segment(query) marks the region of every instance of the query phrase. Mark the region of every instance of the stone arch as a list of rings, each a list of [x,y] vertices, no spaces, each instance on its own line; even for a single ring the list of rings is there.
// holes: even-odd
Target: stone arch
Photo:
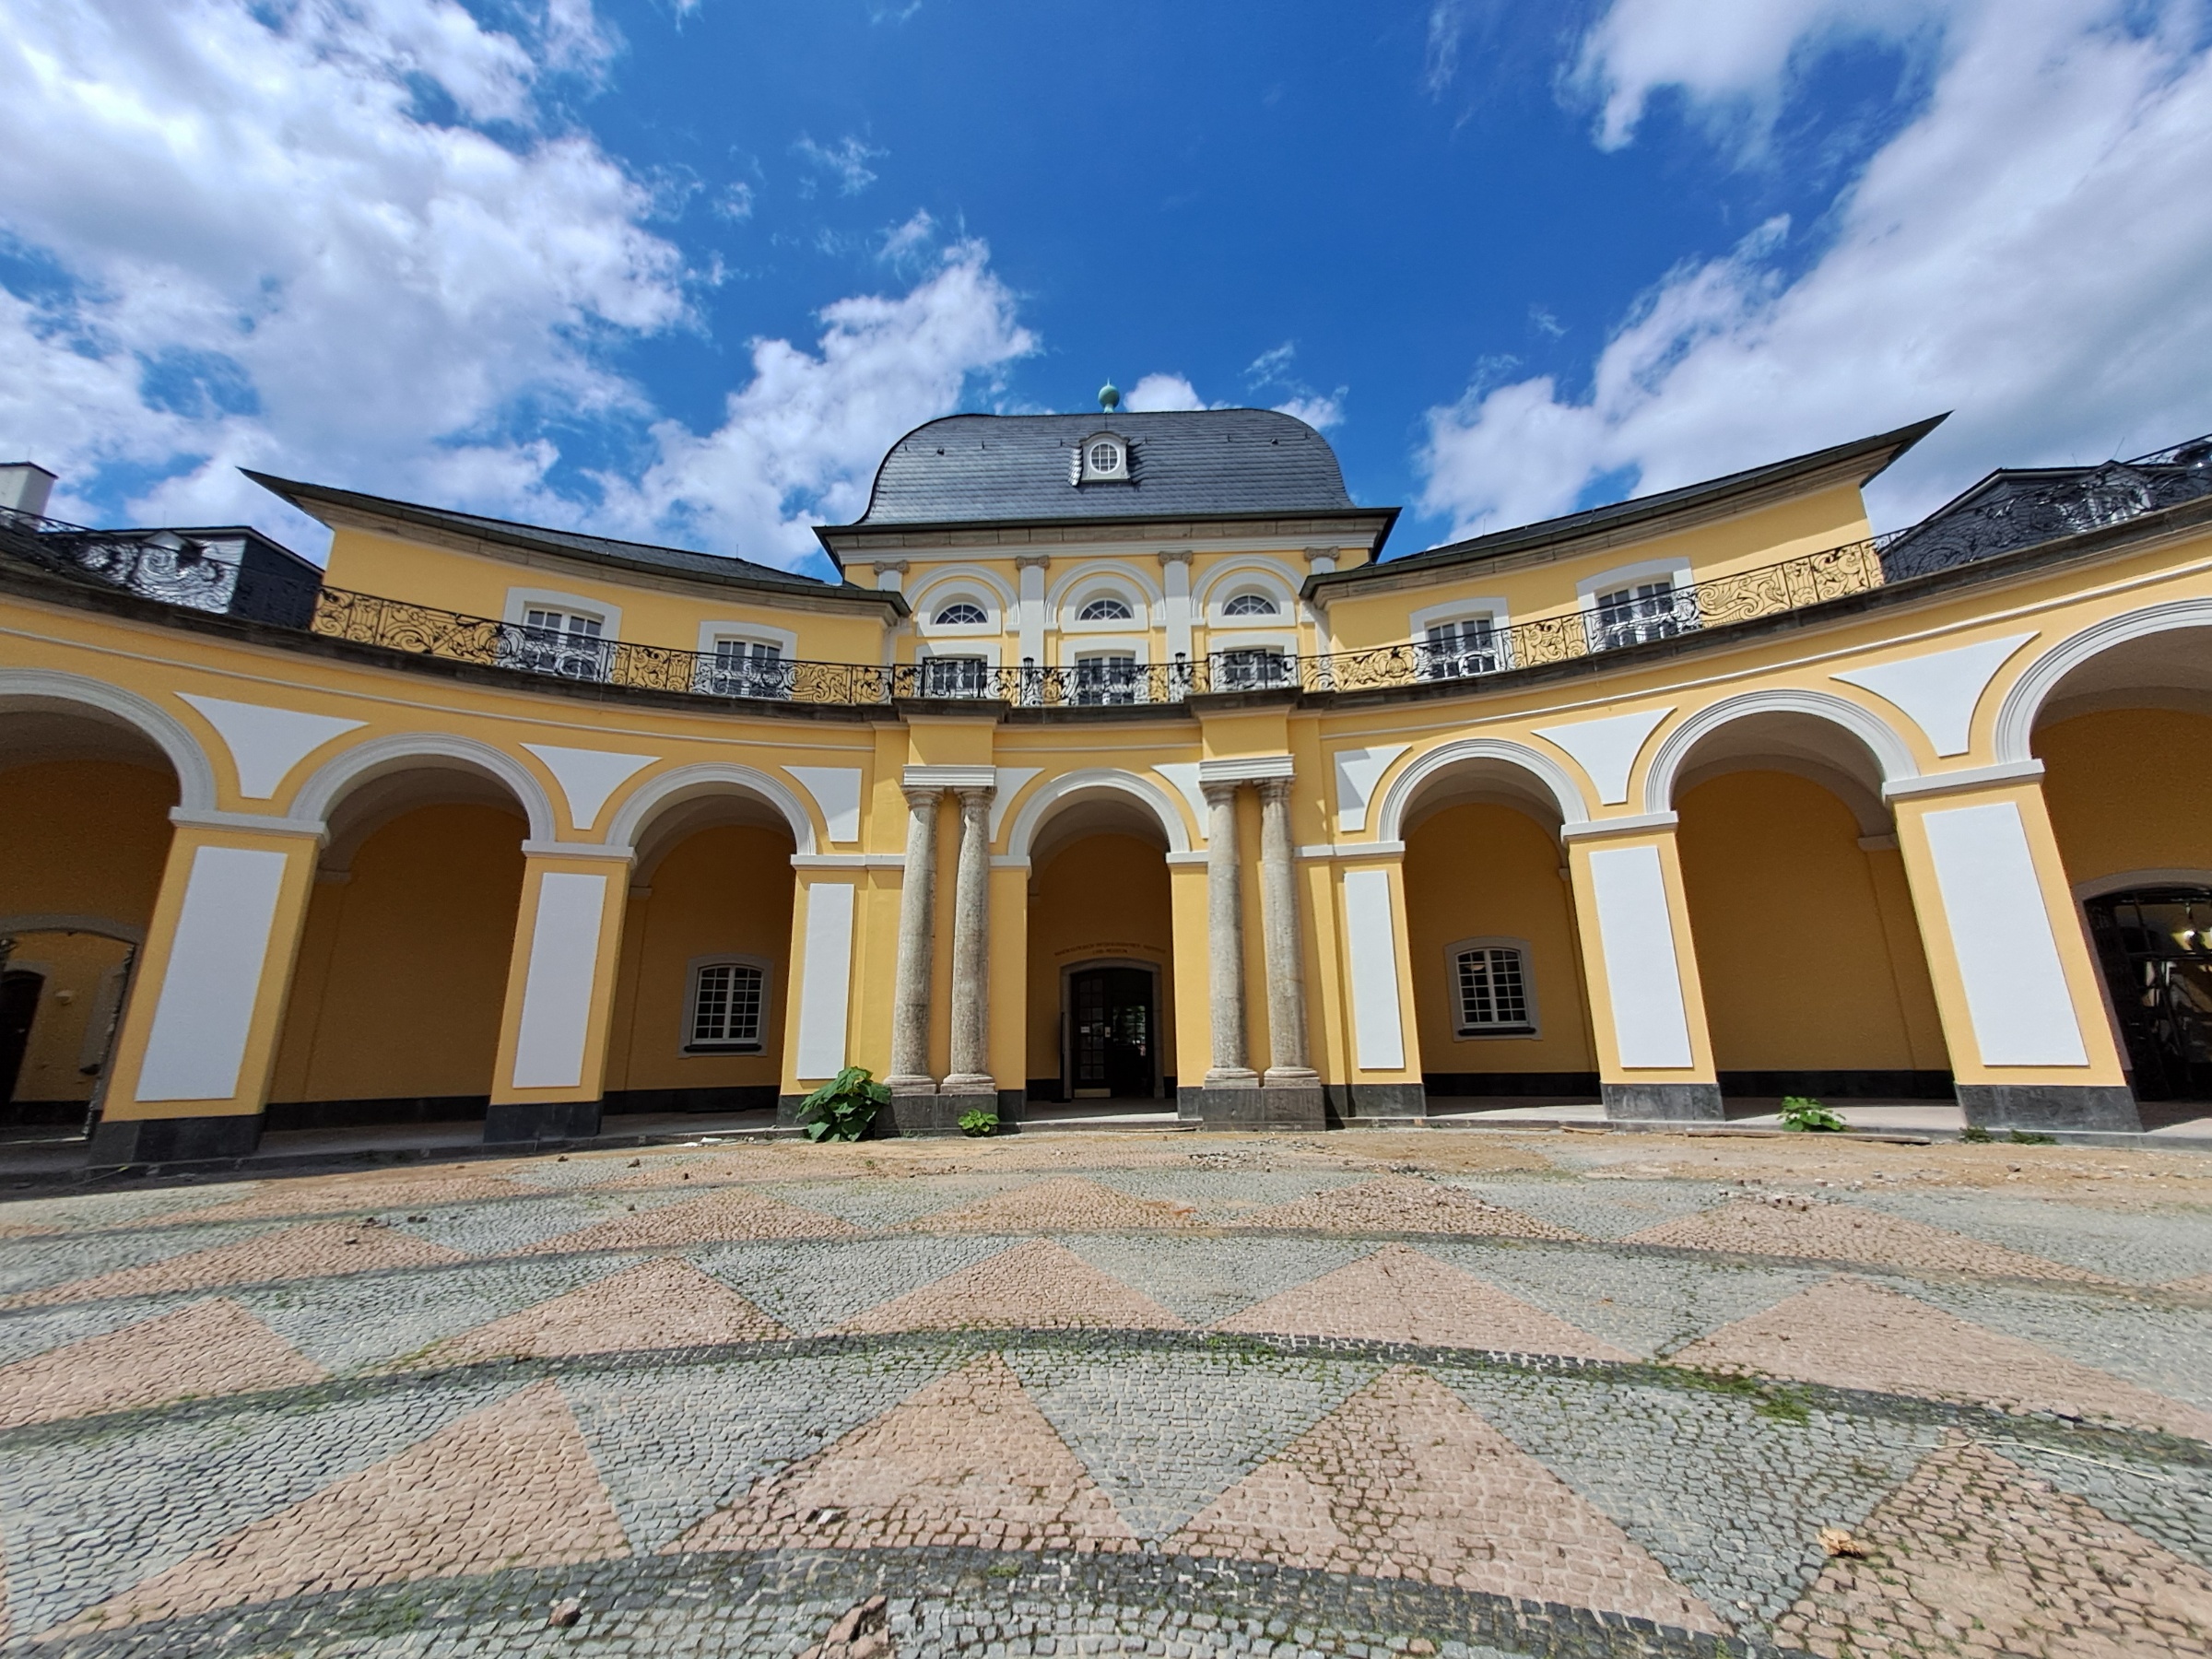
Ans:
[[[218,801],[214,769],[204,749],[183,724],[153,702],[128,690],[85,677],[57,671],[13,669],[0,671],[0,712],[11,708],[64,708],[127,726],[155,745],[169,760],[179,782],[179,809],[193,812],[214,810]]]
[[[468,771],[488,777],[509,790],[525,815],[532,841],[552,841],[557,819],[549,796],[532,772],[514,757],[492,746],[472,738],[441,733],[401,733],[372,739],[346,749],[318,769],[300,788],[291,806],[294,819],[327,824],[333,808],[354,790],[379,778],[418,768]]]
[[[1007,855],[1026,860],[1038,832],[1060,806],[1086,797],[1112,793],[1133,797],[1159,820],[1171,854],[1191,851],[1190,834],[1180,809],[1166,790],[1135,774],[1112,769],[1093,769],[1066,773],[1033,791],[1016,813],[1008,834]]]
[[[2100,620],[2062,640],[2032,662],[2008,689],[1999,706],[1994,727],[1994,756],[2000,764],[2031,761],[2034,726],[2043,705],[2068,674],[2100,655],[2130,641],[2177,629],[2212,627],[2212,598],[2192,598],[2146,607]]]
[[[1700,742],[1728,724],[1760,715],[1797,715],[1828,723],[1856,739],[1872,758],[1885,786],[1920,775],[1907,744],[1896,730],[1873,712],[1833,693],[1778,688],[1745,693],[1705,707],[1677,724],[1659,744],[1646,772],[1643,801],[1646,813],[1670,813],[1677,781]]]
[[[1385,791],[1375,818],[1377,838],[1387,842],[1403,840],[1406,816],[1427,784],[1454,768],[1478,762],[1498,762],[1526,773],[1558,806],[1563,825],[1588,822],[1589,814],[1578,785],[1561,763],[1528,746],[1504,739],[1471,738],[1447,743],[1427,751],[1401,771]]]
[[[678,768],[654,777],[629,794],[613,816],[606,833],[608,846],[634,848],[658,815],[699,798],[732,791],[750,795],[773,809],[789,828],[797,854],[814,853],[818,843],[812,818],[794,791],[765,771],[733,763],[703,763]]]

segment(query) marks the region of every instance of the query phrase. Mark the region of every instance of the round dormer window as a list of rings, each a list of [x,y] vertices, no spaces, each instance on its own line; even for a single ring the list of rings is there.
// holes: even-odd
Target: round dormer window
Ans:
[[[935,615],[935,621],[938,626],[965,626],[986,624],[989,617],[980,605],[969,600],[956,600],[941,607]]]
[[[1249,592],[1236,594],[1223,606],[1223,614],[1230,618],[1273,617],[1278,615],[1277,604],[1270,596],[1261,593]]]
[[[1106,441],[1092,444],[1088,453],[1088,468],[1093,474],[1109,475],[1118,473],[1121,466],[1121,455],[1119,447]]]
[[[1094,599],[1085,604],[1078,612],[1077,620],[1081,622],[1128,620],[1133,619],[1133,611],[1128,602],[1119,597],[1108,596]]]

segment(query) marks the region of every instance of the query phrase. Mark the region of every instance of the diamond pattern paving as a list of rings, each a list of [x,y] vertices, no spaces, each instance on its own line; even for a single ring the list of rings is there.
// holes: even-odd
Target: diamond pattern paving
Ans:
[[[1993,1653],[2045,1659],[2132,1659],[2149,1654],[2200,1655],[2212,1649],[2212,1575],[1963,1437],[1934,1456],[1867,1521],[1865,1557],[1835,1559],[1778,1629],[1780,1641],[1831,1659],[1868,1653]]]
[[[1003,1239],[953,1236],[710,1245],[689,1251],[691,1260],[794,1330],[808,1335],[830,1331],[858,1313],[996,1255],[1007,1246]]]
[[[763,1340],[789,1336],[789,1330],[725,1286],[680,1257],[652,1260],[440,1343],[420,1362],[426,1366],[452,1365],[507,1356],[549,1357]]]
[[[10,1306],[34,1306],[102,1298],[208,1289],[235,1285],[429,1265],[465,1259],[461,1252],[385,1227],[353,1221],[311,1223],[49,1288],[7,1300]]]
[[[1047,1241],[1034,1241],[1014,1247],[849,1319],[839,1328],[850,1333],[987,1328],[1182,1328],[1183,1322],[1157,1302],[1096,1269],[1063,1245]]]
[[[1178,1227],[1191,1224],[1196,1215],[1194,1206],[1159,1199],[1137,1198],[1089,1180],[1070,1177],[1036,1183],[990,1197],[959,1209],[928,1215],[912,1224],[919,1230],[935,1231],[1020,1232],[1104,1232]]]
[[[1366,1247],[1354,1241],[1252,1237],[1210,1238],[1168,1234],[1145,1237],[1080,1236],[1065,1241],[1069,1248],[1095,1267],[1147,1295],[1193,1324],[1209,1324],[1284,1290],[1290,1289],[1357,1258]]]
[[[1380,1341],[1563,1355],[1625,1361],[1634,1357],[1467,1273],[1406,1245],[1385,1245],[1370,1256],[1274,1297],[1219,1323],[1221,1330],[1296,1333]]]
[[[1846,1387],[1967,1401],[2007,1409],[2079,1414],[2212,1441],[2212,1414],[2162,1396],[2027,1343],[1970,1324],[1907,1295],[1848,1276],[1839,1276],[1681,1350],[1674,1359],[1684,1366],[1749,1372]]]
[[[249,1602],[403,1581],[588,1560],[627,1552],[618,1523],[572,1417],[553,1382],[539,1382],[452,1425],[392,1459],[377,1464],[152,1577],[76,1619],[76,1630],[172,1617]]]
[[[747,1240],[832,1237],[855,1233],[858,1230],[837,1218],[742,1188],[712,1190],[693,1200],[629,1214],[543,1241],[516,1253],[525,1254],[593,1250],[672,1248],[699,1243]]]
[[[1192,1554],[1246,1558],[1317,1570],[1389,1576],[1634,1615],[1715,1635],[1724,1629],[1711,1611],[1607,1519],[1426,1373],[1407,1366],[1386,1372],[1195,1517],[1170,1544]]]
[[[438,1171],[356,1173],[264,1182],[239,1197],[171,1216],[175,1221],[206,1221],[283,1218],[322,1212],[364,1212],[391,1207],[417,1207],[516,1196],[524,1190],[506,1179],[465,1167]]]
[[[762,1485],[677,1541],[681,1548],[744,1549],[796,1543],[812,1547],[947,1546],[1011,1549],[1120,1550],[1135,1547],[1135,1536],[1036,1406],[1002,1357],[991,1355],[919,1391],[889,1412]]]
[[[0,1369],[0,1430],[41,1421],[151,1406],[173,1399],[304,1384],[323,1380],[324,1371],[230,1300],[212,1299]]]
[[[1564,1240],[1579,1237],[1571,1229],[1488,1203],[1469,1193],[1415,1178],[1393,1177],[1332,1189],[1308,1197],[1258,1210],[1241,1218],[1241,1225],[1255,1228],[1364,1232],[1421,1232],[1453,1235],[1483,1234]]]

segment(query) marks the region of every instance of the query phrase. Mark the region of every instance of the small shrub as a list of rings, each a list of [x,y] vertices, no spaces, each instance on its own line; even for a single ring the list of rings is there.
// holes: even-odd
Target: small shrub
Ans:
[[[992,1135],[1000,1124],[996,1113],[979,1109],[971,1109],[960,1114],[957,1122],[964,1135],[973,1137]]]
[[[1985,1125],[1969,1124],[1963,1128],[1960,1137],[1963,1142],[1977,1144],[1986,1144],[1991,1142],[1993,1138]]]
[[[2016,1130],[2010,1132],[2008,1138],[2013,1145],[2050,1146],[2058,1144],[2055,1135]]]
[[[1782,1103],[1780,1116],[1783,1127],[1792,1132],[1835,1132],[1846,1129],[1846,1122],[1816,1100],[1805,1097],[1786,1097]]]
[[[879,1109],[892,1098],[887,1086],[874,1081],[868,1068],[847,1067],[807,1097],[795,1113],[809,1140],[858,1141],[865,1135]]]

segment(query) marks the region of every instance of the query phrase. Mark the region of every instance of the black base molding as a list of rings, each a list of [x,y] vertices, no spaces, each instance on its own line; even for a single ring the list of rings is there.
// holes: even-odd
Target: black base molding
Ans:
[[[488,1112],[488,1096],[480,1094],[441,1097],[381,1098],[270,1103],[266,1110],[266,1131],[368,1127],[383,1125],[483,1120]]]
[[[2142,1125],[2134,1093],[2124,1086],[1959,1084],[1955,1090],[1969,1126],[2031,1131],[2140,1132]]]
[[[1947,1070],[1722,1070],[1718,1074],[1721,1091],[1724,1097],[1759,1099],[1798,1096],[1818,1099],[1888,1099],[1950,1101],[1954,1097],[1952,1074]]]
[[[1597,1072],[1500,1072],[1424,1073],[1423,1085],[1430,1096],[1447,1098],[1517,1097],[1594,1097],[1600,1093],[1600,1080]]]
[[[606,1115],[631,1113],[728,1113],[776,1110],[781,1097],[773,1084],[729,1087],[616,1090],[608,1092],[603,1099],[603,1112]]]
[[[16,1126],[50,1125],[81,1125],[88,1111],[88,1101],[79,1100],[16,1100],[0,1103],[0,1125]]]
[[[1710,1123],[1724,1122],[1722,1091],[1715,1083],[1649,1084],[1607,1083],[1601,1084],[1601,1097],[1608,1121]]]
[[[251,1156],[257,1147],[265,1124],[261,1114],[228,1115],[133,1120],[103,1119],[93,1134],[87,1154],[87,1168],[96,1169],[239,1159]]]
[[[486,1144],[508,1144],[548,1140],[585,1139],[596,1136],[601,1131],[602,1102],[596,1100],[584,1101],[493,1103],[488,1110],[483,1138]]]
[[[1324,1084],[1324,1101],[1332,1121],[1351,1124],[1368,1122],[1404,1122],[1426,1116],[1428,1089],[1424,1084],[1400,1083],[1393,1084]]]
[[[1177,1114],[1180,1119],[1197,1122],[1209,1130],[1319,1131],[1327,1128],[1327,1106],[1324,1089],[1317,1085],[1310,1087],[1263,1086],[1256,1088],[1180,1088],[1177,1096]]]

